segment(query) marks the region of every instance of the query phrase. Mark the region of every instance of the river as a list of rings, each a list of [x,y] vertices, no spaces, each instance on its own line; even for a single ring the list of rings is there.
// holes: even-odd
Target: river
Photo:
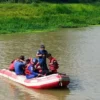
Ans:
[[[35,55],[40,46],[40,44],[45,44],[46,48],[58,61],[60,66],[59,71],[60,72],[66,73],[70,78],[71,82],[70,83],[66,89],[49,89],[43,90],[29,89],[25,87],[15,83],[7,79],[0,78],[0,100],[100,100],[100,49],[100,26],[90,26],[92,27],[78,28],[64,29],[60,29],[57,31],[40,33],[28,34],[14,34],[0,35],[0,68],[7,68],[10,62],[15,58],[21,55],[25,55],[26,58],[31,57],[35,57]]]

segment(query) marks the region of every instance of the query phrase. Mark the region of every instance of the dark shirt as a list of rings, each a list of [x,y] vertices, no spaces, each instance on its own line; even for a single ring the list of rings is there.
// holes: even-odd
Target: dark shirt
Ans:
[[[38,49],[37,54],[45,55],[45,56],[42,56],[38,58],[40,59],[44,59],[46,62],[46,54],[47,56],[48,52],[45,50],[39,50]]]

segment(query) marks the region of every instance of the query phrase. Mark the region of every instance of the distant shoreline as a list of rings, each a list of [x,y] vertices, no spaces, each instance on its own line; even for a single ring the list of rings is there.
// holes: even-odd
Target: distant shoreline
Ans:
[[[58,29],[59,28],[70,28],[85,27],[91,25],[99,25],[100,23],[100,6],[96,4],[59,4],[43,3],[25,4],[21,4],[5,3],[1,3],[0,6],[0,34],[15,33],[29,33],[38,32],[53,31]]]

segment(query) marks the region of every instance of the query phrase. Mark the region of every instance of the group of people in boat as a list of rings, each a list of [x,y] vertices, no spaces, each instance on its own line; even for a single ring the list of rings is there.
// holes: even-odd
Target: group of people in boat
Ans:
[[[18,75],[26,75],[26,78],[29,79],[36,77],[38,77],[51,74],[56,73],[57,73],[57,70],[59,67],[57,60],[53,57],[52,56],[51,54],[46,51],[48,50],[45,50],[45,46],[43,45],[41,45],[39,50],[38,50],[36,54],[36,58],[29,58],[25,60],[25,57],[22,55],[16,59],[12,61],[9,67],[10,72],[11,71],[16,71],[14,72]],[[46,58],[50,59],[49,60],[49,63],[47,68]]]

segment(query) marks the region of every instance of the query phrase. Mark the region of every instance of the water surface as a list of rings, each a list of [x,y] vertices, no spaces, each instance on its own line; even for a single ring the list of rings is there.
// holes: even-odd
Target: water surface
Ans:
[[[100,49],[100,26],[95,26],[93,27],[83,28],[65,29],[61,29],[57,31],[53,32],[33,34],[16,34],[4,35],[0,35],[0,68],[7,68],[10,62],[15,58],[21,55],[25,55],[27,57],[25,58],[31,57],[35,57],[36,52],[39,48],[40,44],[44,43],[48,52],[52,53],[52,54],[58,61],[60,66],[59,71],[68,74],[71,80],[71,82],[68,87],[68,89],[59,89],[35,90],[29,89],[6,79],[0,78],[0,85],[1,87],[0,92],[0,96],[1,100],[52,100],[100,100]]]

